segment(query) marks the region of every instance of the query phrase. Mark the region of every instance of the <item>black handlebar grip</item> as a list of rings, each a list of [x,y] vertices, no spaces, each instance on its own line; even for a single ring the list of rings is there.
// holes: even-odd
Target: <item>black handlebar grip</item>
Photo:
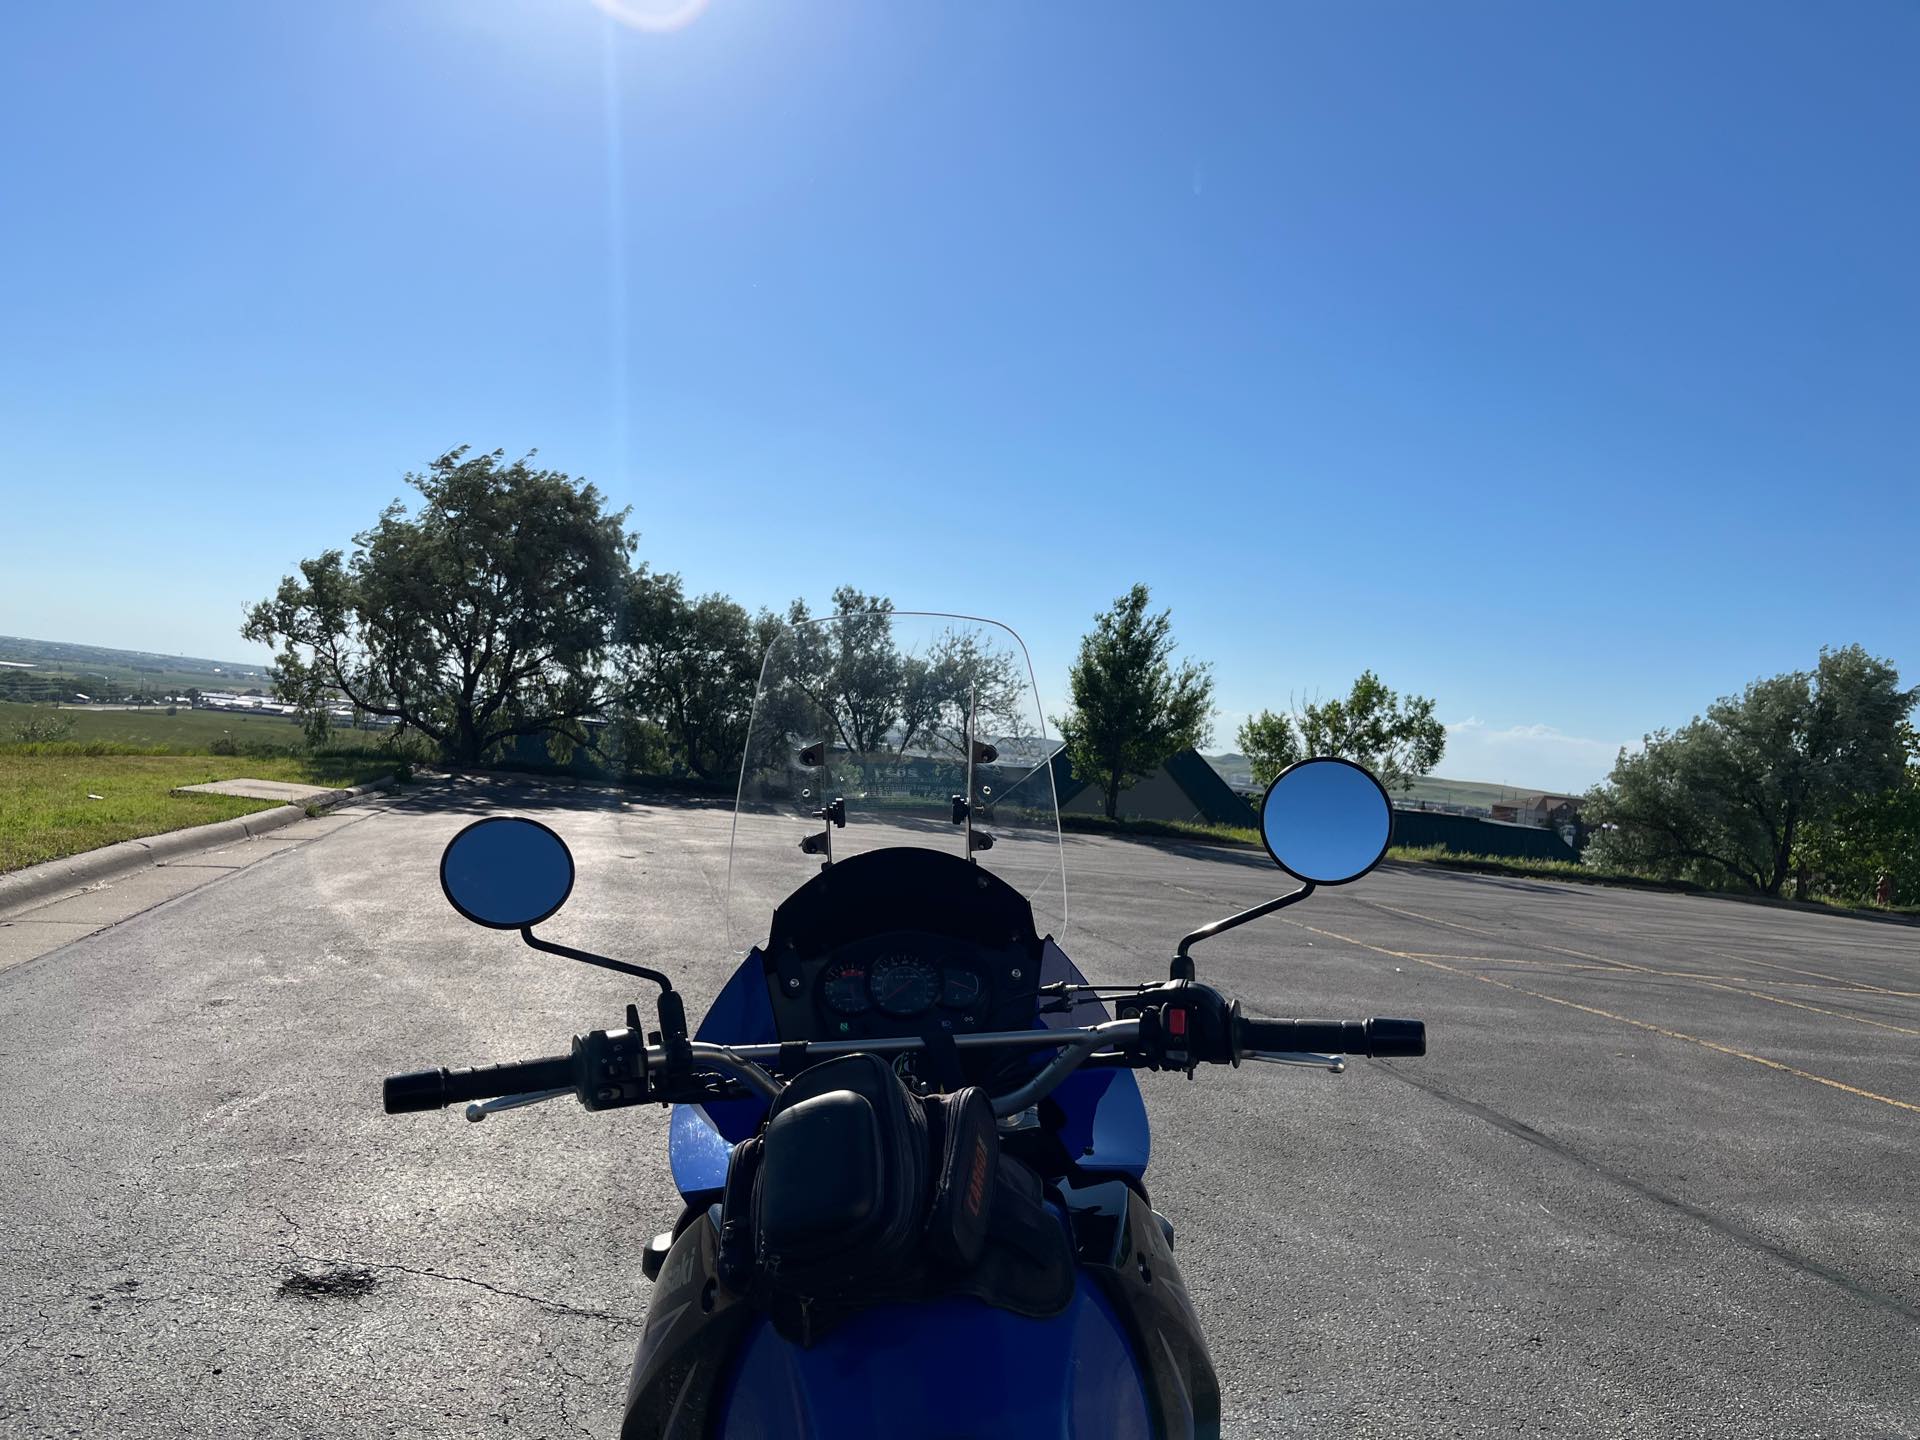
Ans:
[[[1369,1055],[1381,1058],[1419,1057],[1426,1055],[1426,1035],[1424,1023],[1416,1020],[1383,1017],[1370,1019],[1366,1023]]]
[[[459,1070],[437,1069],[388,1077],[383,1084],[383,1108],[389,1114],[434,1110],[452,1104],[532,1091],[576,1088],[576,1068],[572,1056],[555,1056],[533,1061]]]
[[[1266,1019],[1241,1016],[1238,1027],[1238,1047],[1239,1051],[1363,1053],[1365,1027],[1359,1022]]]
[[[1358,1021],[1276,1020],[1242,1016],[1238,1021],[1237,1052],[1324,1052],[1383,1057],[1412,1057],[1425,1055],[1425,1031],[1423,1021],[1383,1018]]]
[[[440,1109],[450,1102],[446,1091],[447,1071],[442,1069],[388,1076],[383,1083],[383,1110],[389,1114],[410,1113]]]

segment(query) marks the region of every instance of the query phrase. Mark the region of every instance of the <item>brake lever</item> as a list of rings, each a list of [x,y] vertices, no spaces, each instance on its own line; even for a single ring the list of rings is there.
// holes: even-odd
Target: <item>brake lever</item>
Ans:
[[[470,1103],[465,1109],[465,1117],[469,1122],[477,1123],[484,1120],[492,1113],[529,1106],[576,1093],[573,1088],[567,1087],[503,1096],[484,1101]]]
[[[1319,1069],[1324,1069],[1334,1074],[1341,1074],[1345,1072],[1347,1064],[1345,1055],[1329,1055],[1310,1052],[1280,1052],[1242,1051],[1240,1058],[1259,1062]]]

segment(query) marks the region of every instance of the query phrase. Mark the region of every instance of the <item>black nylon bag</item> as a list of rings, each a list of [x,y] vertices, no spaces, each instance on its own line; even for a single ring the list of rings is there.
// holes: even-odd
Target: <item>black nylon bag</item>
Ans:
[[[985,1247],[992,1216],[1000,1159],[998,1128],[985,1091],[969,1085],[950,1094],[926,1096],[920,1101],[927,1115],[932,1172],[925,1238],[928,1255],[939,1265],[962,1270],[977,1264]]]
[[[716,1249],[715,1275],[720,1284],[735,1295],[746,1295],[752,1290],[756,1277],[756,1249],[753,1204],[763,1147],[761,1137],[757,1135],[734,1144],[730,1155],[726,1183],[722,1199],[720,1236]]]
[[[880,1287],[916,1262],[928,1200],[928,1130],[924,1111],[883,1058],[858,1053],[816,1065],[791,1081],[770,1109],[753,1181],[752,1212],[756,1265],[760,1278],[774,1289],[810,1296],[844,1296]]]

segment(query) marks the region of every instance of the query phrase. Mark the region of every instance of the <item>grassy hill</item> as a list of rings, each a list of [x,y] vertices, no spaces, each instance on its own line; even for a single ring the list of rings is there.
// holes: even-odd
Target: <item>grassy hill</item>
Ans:
[[[323,754],[309,751],[300,726],[284,717],[180,709],[170,717],[162,706],[128,710],[0,703],[0,872],[112,843],[270,808],[272,802],[173,793],[178,786],[239,777],[295,781],[330,787],[359,784],[395,770],[397,760],[379,745],[392,732],[336,730]]]
[[[1430,776],[1414,781],[1405,793],[1407,799],[1485,809],[1496,803],[1506,803],[1544,793],[1545,787],[1516,787],[1495,783],[1444,779]]]
[[[1504,803],[1542,793],[1544,787],[1526,788],[1487,782],[1448,779],[1430,776],[1415,781],[1395,799],[1461,807],[1473,810],[1485,811],[1495,804]],[[1203,757],[1230,783],[1235,775],[1246,773],[1250,767],[1246,757],[1233,753]]]
[[[21,739],[19,728],[38,718],[69,727],[63,741],[74,746],[180,755],[219,753],[213,747],[225,737],[238,754],[295,755],[306,749],[301,725],[290,717],[193,710],[182,707],[170,717],[163,707],[108,709],[86,706],[50,706],[0,702],[0,748]],[[390,731],[338,728],[329,737],[328,750],[374,748]]]
[[[118,683],[155,692],[191,688],[238,691],[253,688],[268,689],[267,667],[259,662],[233,662],[5,636],[0,636],[0,661],[33,666],[32,672],[57,673],[84,679],[111,679]]]

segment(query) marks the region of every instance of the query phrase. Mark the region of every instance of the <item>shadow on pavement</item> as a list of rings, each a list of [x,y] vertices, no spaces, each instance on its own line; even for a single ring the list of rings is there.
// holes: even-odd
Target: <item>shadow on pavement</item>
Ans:
[[[415,813],[471,814],[476,817],[508,810],[541,809],[604,810],[651,807],[731,811],[732,799],[602,782],[508,772],[498,773],[475,772],[424,776],[422,780],[383,797],[380,808]]]

